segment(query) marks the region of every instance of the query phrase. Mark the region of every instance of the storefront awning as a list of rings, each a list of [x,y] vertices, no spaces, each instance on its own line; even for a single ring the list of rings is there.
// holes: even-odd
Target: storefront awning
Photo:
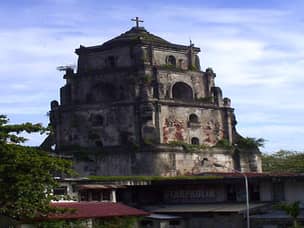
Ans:
[[[233,204],[227,203],[216,203],[212,204],[187,204],[169,205],[147,206],[145,209],[154,213],[210,213],[208,212],[215,213],[227,213],[229,212],[242,213],[247,210],[246,209],[246,204],[244,203]],[[250,211],[255,210],[268,205],[269,204],[261,203],[253,203],[251,204],[250,205]]]

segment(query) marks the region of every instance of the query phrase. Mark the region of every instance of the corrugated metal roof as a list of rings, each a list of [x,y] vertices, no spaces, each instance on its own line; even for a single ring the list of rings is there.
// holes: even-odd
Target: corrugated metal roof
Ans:
[[[111,189],[126,188],[124,185],[110,185],[94,184],[89,184],[85,185],[78,185],[79,190],[98,190],[107,189]]]
[[[300,173],[283,173],[285,172],[279,173],[270,173],[262,172],[264,173],[252,172],[244,172],[243,174],[245,174],[248,178],[263,177],[300,177],[304,177],[304,174]],[[202,173],[196,175],[198,176],[211,176],[209,175],[216,176],[221,176],[225,178],[242,177],[242,174],[238,173],[234,172],[206,172]]]

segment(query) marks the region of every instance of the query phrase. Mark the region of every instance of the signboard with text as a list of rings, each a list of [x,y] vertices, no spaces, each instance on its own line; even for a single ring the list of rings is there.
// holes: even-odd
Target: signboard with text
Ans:
[[[164,193],[164,198],[165,202],[170,203],[189,203],[210,202],[214,202],[216,199],[216,192],[214,188],[202,188],[200,189],[179,189],[166,190]]]

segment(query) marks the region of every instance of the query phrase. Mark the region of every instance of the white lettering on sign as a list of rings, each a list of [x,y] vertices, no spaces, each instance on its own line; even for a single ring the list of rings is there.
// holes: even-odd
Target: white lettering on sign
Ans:
[[[214,201],[216,198],[216,191],[213,189],[202,189],[192,190],[188,189],[190,190],[171,190],[165,191],[164,198],[166,202],[205,202]]]

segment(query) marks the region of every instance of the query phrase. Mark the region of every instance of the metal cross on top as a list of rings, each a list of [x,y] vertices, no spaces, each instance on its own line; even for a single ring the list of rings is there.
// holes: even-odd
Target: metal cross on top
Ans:
[[[130,20],[132,21],[135,21],[136,23],[136,28],[139,28],[139,24],[140,22],[144,22],[144,21],[139,19],[139,17],[135,17],[135,20],[134,18]]]

